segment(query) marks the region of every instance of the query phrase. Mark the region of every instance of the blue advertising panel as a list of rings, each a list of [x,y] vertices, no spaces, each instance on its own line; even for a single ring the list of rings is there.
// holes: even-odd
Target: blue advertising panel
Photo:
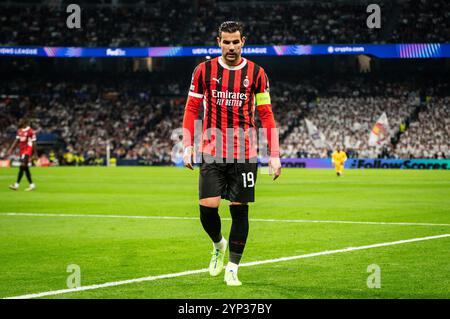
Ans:
[[[243,48],[243,55],[248,56],[297,56],[320,55],[349,55],[362,54],[371,55],[380,58],[446,58],[450,57],[450,44],[429,43],[421,44],[375,44],[309,45],[254,46],[247,46]],[[221,51],[219,47],[152,47],[130,48],[96,48],[74,47],[0,47],[0,56],[21,56],[59,58],[72,58],[87,57],[106,58],[129,57],[171,57],[204,56],[215,56],[220,55]]]
[[[446,159],[384,159],[350,158],[345,163],[345,168],[352,169],[414,169],[437,170],[450,170],[450,160]],[[281,160],[282,166],[285,167],[310,168],[316,168],[327,169],[334,168],[330,158],[286,158]],[[267,159],[261,159],[260,161],[263,165],[267,164]]]

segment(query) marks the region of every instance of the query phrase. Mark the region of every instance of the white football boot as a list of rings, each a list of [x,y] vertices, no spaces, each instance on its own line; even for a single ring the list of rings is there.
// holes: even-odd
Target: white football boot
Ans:
[[[33,183],[29,185],[29,187],[24,190],[26,191],[33,191],[36,187],[34,183]]]
[[[215,276],[219,275],[222,271],[224,267],[224,259],[227,248],[227,241],[224,241],[224,245],[220,249],[213,247],[212,255],[209,266],[209,272],[211,276]]]
[[[224,280],[228,286],[240,286],[243,284],[242,283],[238,278],[238,269],[237,265],[229,263],[228,263],[227,267],[226,265]]]

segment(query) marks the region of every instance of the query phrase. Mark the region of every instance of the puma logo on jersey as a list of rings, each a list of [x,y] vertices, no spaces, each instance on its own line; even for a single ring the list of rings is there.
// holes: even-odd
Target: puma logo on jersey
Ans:
[[[218,78],[213,77],[212,79],[218,83],[220,83],[221,77],[217,79]]]

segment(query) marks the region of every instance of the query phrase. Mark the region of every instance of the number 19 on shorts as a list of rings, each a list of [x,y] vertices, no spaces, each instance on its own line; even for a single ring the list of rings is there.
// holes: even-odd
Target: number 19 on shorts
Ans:
[[[249,172],[247,173],[242,173],[243,180],[243,184],[244,188],[250,188],[254,187],[255,182],[254,181],[254,176],[253,172]]]

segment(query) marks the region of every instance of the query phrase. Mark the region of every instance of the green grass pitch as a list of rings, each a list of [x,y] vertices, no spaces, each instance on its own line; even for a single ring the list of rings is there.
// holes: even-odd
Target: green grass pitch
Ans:
[[[0,298],[67,289],[68,265],[75,264],[80,267],[82,286],[202,269],[208,267],[211,244],[198,219],[198,168],[193,172],[183,168],[131,167],[74,167],[70,168],[33,168],[32,173],[38,190],[32,192],[23,192],[27,185],[25,177],[20,190],[15,193],[7,188],[15,179],[18,169],[0,169]],[[276,219],[272,222],[251,220],[249,236],[242,263],[418,238],[450,233],[450,171],[388,170],[346,170],[340,179],[331,170],[284,169],[280,178],[275,182],[267,175],[259,174],[256,186],[256,202],[250,205],[250,219]],[[223,282],[223,276],[213,277],[203,273],[49,296],[47,298],[384,298],[450,298],[450,238],[442,238],[251,266],[240,268],[239,278],[244,284],[240,287],[227,287]],[[381,288],[367,288],[368,265],[377,264],[381,271]],[[86,215],[154,216],[192,217],[185,219],[99,218]],[[282,222],[277,220],[378,222],[373,224],[296,222]],[[9,215],[5,213],[77,214],[71,217]],[[227,203],[222,201],[219,214],[224,218],[230,218]],[[397,225],[388,222],[429,223],[442,225]],[[230,219],[222,221],[224,235],[228,238]]]

